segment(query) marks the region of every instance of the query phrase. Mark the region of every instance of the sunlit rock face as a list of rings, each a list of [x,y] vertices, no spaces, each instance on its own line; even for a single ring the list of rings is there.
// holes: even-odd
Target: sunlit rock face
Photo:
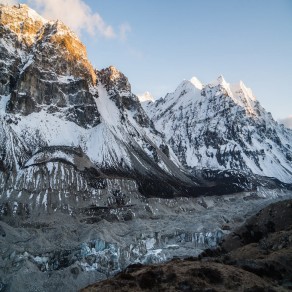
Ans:
[[[6,112],[26,115],[43,110],[50,113],[57,113],[83,127],[91,127],[99,124],[99,113],[94,100],[95,96],[90,91],[90,87],[96,84],[96,76],[92,67],[87,58],[85,46],[78,40],[76,35],[60,22],[49,22],[39,16],[26,5],[9,7],[1,6],[1,27],[2,33],[1,46],[3,65],[1,71],[2,85],[0,91],[3,95],[11,95],[6,105]]]

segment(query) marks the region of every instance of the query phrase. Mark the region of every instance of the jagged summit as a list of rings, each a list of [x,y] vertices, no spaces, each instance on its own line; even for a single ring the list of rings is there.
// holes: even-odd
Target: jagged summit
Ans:
[[[155,99],[150,92],[146,91],[145,93],[137,95],[139,100],[141,103],[146,102],[154,102],[155,100]]]
[[[45,65],[51,67],[46,69],[58,74],[69,76],[71,75],[76,78],[85,78],[89,80],[94,84],[96,79],[92,66],[88,60],[85,46],[83,45],[74,32],[73,32],[64,24],[60,21],[49,21],[43,18],[25,4],[10,6],[0,6],[1,14],[0,23],[4,30],[6,36],[3,44],[4,50],[13,55],[12,49],[15,45],[19,50],[18,53],[21,63],[26,64],[25,69],[30,64],[34,63],[32,61],[40,56],[42,64],[37,64],[43,67]],[[65,64],[61,60],[66,58],[71,64],[64,70],[59,68]],[[14,44],[15,40],[18,43]]]
[[[6,105],[7,113],[20,113],[24,115],[42,111],[54,113],[85,127],[91,127],[99,123],[99,115],[93,98],[88,92],[89,88],[96,84],[96,73],[87,58],[86,49],[74,33],[60,21],[46,21],[26,5],[18,6],[0,6],[1,14],[0,25],[3,32],[1,47],[3,54],[3,61],[5,65],[0,68],[1,80],[0,94],[11,95]]]
[[[191,78],[190,81],[193,85],[194,84],[195,87],[201,90],[203,88],[203,84],[201,82],[198,78],[194,76],[194,77]]]
[[[110,72],[110,76],[111,80],[116,80],[122,78],[126,77],[125,76],[123,73],[118,70],[115,66],[111,65],[106,69]]]
[[[224,75],[220,75],[216,80],[206,85],[207,88],[212,88],[212,91],[216,92],[218,92],[214,94],[219,94],[223,93],[231,97],[233,97],[233,94],[230,87],[230,83],[226,82],[226,81],[223,76]]]
[[[35,40],[36,35],[39,31],[48,21],[35,12],[33,9],[29,8],[26,4],[22,4],[11,6],[0,4],[1,13],[0,16],[0,21],[4,28],[12,31],[19,37],[19,41],[23,41],[26,45],[31,45]]]
[[[118,90],[122,91],[122,95],[126,96],[131,95],[131,86],[129,82],[127,77],[115,67],[114,66],[110,66],[107,68],[103,69],[98,73],[100,81],[104,84],[106,84],[108,90]]]
[[[230,97],[237,98],[235,97],[239,94],[237,93],[242,93],[247,97],[253,100],[257,99],[253,95],[252,90],[245,85],[243,81],[241,81],[241,80],[237,83],[232,84],[227,82],[223,76],[224,75],[220,75],[217,79],[209,84],[207,84],[207,86],[212,87],[218,87],[225,89]]]
[[[190,81],[184,80],[173,93],[167,94],[164,99],[159,100],[152,104],[147,104],[144,108],[159,131],[165,134],[166,140],[179,158],[181,163],[186,167],[192,169],[202,169],[206,168],[215,169],[236,169],[251,173],[277,178],[288,183],[292,183],[292,150],[289,146],[292,142],[291,133],[274,121],[271,115],[264,110],[256,100],[251,90],[241,81],[237,84],[230,84],[226,82],[223,76],[219,76],[217,80],[206,85],[200,90]]]
[[[236,93],[241,93],[243,94],[251,100],[255,101],[256,99],[256,97],[254,96],[252,91],[250,87],[249,89],[240,79],[240,82],[236,84],[232,84],[231,87],[231,89],[234,95],[236,95]]]
[[[225,80],[224,76],[223,75],[219,75],[216,80],[216,81],[212,82],[212,84],[216,85],[214,86],[219,85],[226,85],[227,83]]]

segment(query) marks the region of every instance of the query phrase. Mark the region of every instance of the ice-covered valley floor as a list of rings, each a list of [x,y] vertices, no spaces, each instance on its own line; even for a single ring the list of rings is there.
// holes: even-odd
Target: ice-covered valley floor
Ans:
[[[122,220],[114,221],[103,219],[95,222],[96,213],[92,206],[91,221],[84,221],[84,214],[71,215],[54,212],[54,216],[39,214],[37,221],[29,219],[20,223],[12,218],[0,223],[0,288],[9,291],[75,291],[87,285],[111,276],[124,269],[130,264],[139,262],[147,264],[165,261],[174,257],[181,257],[196,256],[206,248],[215,247],[222,237],[244,222],[246,218],[254,214],[260,209],[272,202],[285,199],[292,198],[292,191],[270,190],[262,188],[254,192],[247,192],[231,195],[212,197],[165,199],[151,198],[142,198],[120,211],[125,213],[127,208],[134,214],[128,221],[125,215]]]

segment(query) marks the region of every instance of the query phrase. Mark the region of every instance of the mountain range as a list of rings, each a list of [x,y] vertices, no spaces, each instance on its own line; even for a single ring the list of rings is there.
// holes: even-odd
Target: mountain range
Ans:
[[[236,85],[229,85],[221,75],[214,83],[203,85],[196,78],[182,82],[174,92],[155,102],[145,102],[142,107],[136,95],[132,94],[129,80],[114,67],[98,70],[94,69],[87,58],[85,48],[74,33],[61,22],[46,21],[25,5],[11,8],[6,6],[1,7],[2,36],[1,41],[1,142],[1,181],[4,193],[19,198],[26,192],[34,192],[37,196],[41,192],[41,201],[46,201],[45,193],[58,193],[60,189],[68,188],[70,177],[74,177],[75,191],[93,192],[92,185],[109,177],[128,177],[139,182],[140,192],[147,196],[197,195],[205,192],[214,182],[208,183],[207,177],[216,176],[217,184],[225,184],[218,173],[228,171],[222,177],[236,177],[232,190],[242,181],[246,186],[256,181],[252,176],[272,177],[284,183],[291,183],[292,171],[292,135],[290,130],[278,124],[258,103],[250,90],[241,82]],[[154,181],[160,181],[160,187],[152,186]]]
[[[195,77],[190,80],[184,80],[175,91],[156,101],[147,93],[139,98],[132,91],[127,77],[113,66],[100,70],[93,67],[88,60],[85,47],[74,33],[60,21],[48,21],[27,6],[22,4],[15,6],[0,5],[0,215],[4,225],[0,228],[10,241],[1,243],[8,263],[12,246],[16,255],[28,265],[33,262],[41,272],[78,267],[82,266],[85,271],[97,270],[96,265],[88,260],[99,252],[115,254],[114,268],[105,268],[101,272],[107,275],[137,260],[137,254],[142,255],[145,261],[166,259],[159,252],[162,243],[167,246],[168,239],[180,236],[175,230],[157,231],[158,225],[148,230],[162,213],[179,225],[189,221],[185,217],[178,223],[175,218],[181,212],[196,214],[217,204],[217,196],[222,196],[222,203],[231,202],[226,196],[231,195],[242,199],[243,193],[248,192],[248,198],[263,198],[268,193],[276,199],[275,191],[288,192],[292,185],[292,130],[278,124],[256,99],[251,90],[241,82],[232,86],[221,76],[214,82],[203,84]],[[127,237],[126,226],[111,225],[111,236],[107,235],[109,222],[129,222],[134,225],[134,218],[144,220],[127,242],[135,238],[137,252],[130,243],[125,247],[117,238],[120,231]],[[212,245],[222,234],[216,229],[225,219],[221,215],[216,227],[207,230],[201,237],[185,232],[191,241],[202,244],[212,237]],[[23,231],[31,242],[36,240],[40,250],[35,250],[32,245],[20,247],[11,243],[20,239]],[[70,223],[66,240],[55,220]],[[94,231],[88,225],[103,222],[102,228]],[[112,240],[122,245],[111,250],[109,246]],[[40,236],[42,228],[56,231]],[[90,275],[77,285],[89,284]],[[24,267],[19,274],[20,279],[25,276]],[[33,229],[39,235],[33,238]],[[81,230],[89,230],[88,236]],[[53,248],[53,238],[57,238]]]
[[[256,99],[251,90],[241,81],[237,84],[230,84],[225,81],[222,75],[217,80],[204,86],[196,77],[182,82],[173,93],[167,94],[166,97],[155,102],[144,102],[143,105],[148,115],[155,125],[157,130],[163,134],[166,140],[184,167],[194,171],[205,168],[222,170],[229,169],[235,169],[248,173],[277,178],[282,181],[291,182],[291,131],[274,121],[271,114],[265,111]]]

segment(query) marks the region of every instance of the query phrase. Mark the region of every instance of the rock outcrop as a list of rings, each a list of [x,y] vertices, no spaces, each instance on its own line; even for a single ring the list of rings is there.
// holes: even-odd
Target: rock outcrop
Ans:
[[[99,124],[99,113],[94,100],[95,96],[88,89],[96,84],[96,75],[92,66],[87,59],[86,50],[75,34],[59,21],[53,22],[45,21],[26,5],[12,6],[1,6],[1,17],[0,21],[2,33],[1,46],[3,64],[1,70],[2,85],[0,91],[2,95],[11,95],[5,107],[7,113],[27,115],[44,110],[50,113],[59,113],[67,119],[85,127],[91,127]]]

